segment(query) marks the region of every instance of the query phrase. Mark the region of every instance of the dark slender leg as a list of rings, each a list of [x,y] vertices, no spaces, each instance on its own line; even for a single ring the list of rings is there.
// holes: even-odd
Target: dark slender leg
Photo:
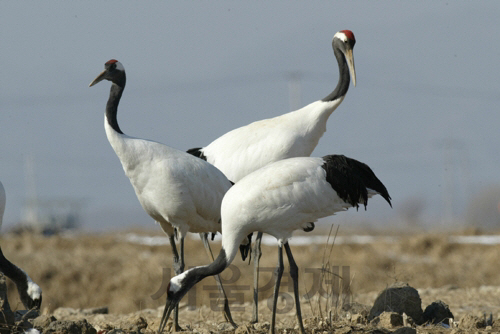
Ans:
[[[259,272],[259,264],[262,253],[261,252],[261,243],[263,232],[258,232],[257,238],[256,238],[253,251],[254,261],[254,284],[253,297],[254,301],[253,308],[253,317],[250,323],[258,323],[258,301],[259,303],[258,294]]]
[[[279,250],[278,265],[275,272],[276,276],[275,286],[274,290],[273,303],[272,318],[270,332],[271,330],[271,334],[275,334],[275,322],[277,307],[277,303],[279,292],[279,288],[284,268],[283,261],[283,257],[282,246],[280,243],[279,248]]]
[[[179,269],[180,269],[179,264],[179,255],[177,249],[174,235],[170,235],[172,236],[169,236],[169,241],[172,249],[173,259],[173,268],[176,275],[180,274],[181,273]]]
[[[284,244],[288,259],[290,268],[290,275],[293,281],[294,296],[295,298],[297,317],[301,333],[305,334],[304,326],[303,325],[301,311],[299,295],[298,284],[298,268],[294,259],[288,242]]]
[[[175,240],[175,234],[172,234],[169,238],[170,244],[172,249],[173,257],[173,264],[175,275],[178,275],[182,273],[184,268],[183,259],[183,240],[181,240],[181,259],[179,256],[176,245]],[[178,305],[177,305],[174,310],[173,318],[175,331],[181,331],[183,330],[180,326],[178,322]]]
[[[179,268],[181,274],[183,272],[185,268],[184,251],[184,237],[181,237],[180,242],[180,266]]]
[[[227,322],[228,321],[234,328],[238,327],[232,318],[229,306],[229,303],[225,292],[219,275],[215,275],[214,277],[217,283],[218,289],[219,287],[219,291],[224,297],[224,316]],[[211,260],[213,261],[215,260],[208,241],[208,233],[200,233],[200,236],[202,240],[208,255]]]

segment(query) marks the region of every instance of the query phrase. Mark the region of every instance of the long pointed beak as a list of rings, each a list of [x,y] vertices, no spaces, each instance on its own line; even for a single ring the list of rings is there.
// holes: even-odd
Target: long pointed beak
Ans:
[[[102,71],[89,85],[89,87],[91,87],[104,79],[105,79],[106,70]]]
[[[160,322],[159,331],[158,329],[158,334],[161,334],[163,331],[167,323],[171,313],[174,309],[177,304],[177,302],[172,300],[169,300],[167,297],[166,303],[161,321]]]
[[[348,49],[346,53],[346,58],[348,65],[350,73],[351,78],[354,86],[356,86],[356,74],[353,55],[353,51],[352,49]]]

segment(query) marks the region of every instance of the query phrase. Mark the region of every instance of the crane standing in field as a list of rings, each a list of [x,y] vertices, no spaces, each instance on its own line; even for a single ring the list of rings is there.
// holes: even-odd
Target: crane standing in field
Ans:
[[[27,309],[40,308],[42,300],[42,290],[37,284],[33,282],[26,272],[11,262],[5,257],[0,246],[0,271],[12,280],[16,285],[21,301],[26,308]],[[0,181],[0,229],[3,222],[3,217],[6,201],[6,194],[2,183]]]
[[[216,168],[207,162],[186,153],[153,141],[127,136],[121,130],[117,121],[118,105],[125,87],[126,79],[125,69],[121,63],[113,59],[105,63],[105,69],[88,86],[92,86],[105,79],[112,82],[109,98],[106,107],[105,120],[104,124],[107,137],[135,191],[138,199],[144,210],[158,223],[169,238],[173,254],[174,268],[177,275],[184,271],[184,238],[188,232],[199,233],[210,257],[211,253],[207,238],[209,232],[214,233],[221,230],[220,217],[220,207],[223,196],[231,186],[231,182]],[[230,312],[227,299],[218,276],[216,276],[218,286],[225,298],[225,304],[224,308],[226,319],[236,326],[233,321]],[[180,232],[180,259],[175,244],[175,231]],[[176,332],[181,329],[178,324],[177,308],[174,315],[174,324]]]
[[[233,130],[221,136],[205,147],[190,149],[188,152],[209,162],[223,172],[230,181],[237,182],[245,176],[258,169],[270,163],[287,158],[296,157],[310,156],[325,131],[328,118],[344,99],[349,88],[350,78],[356,86],[356,75],[353,54],[353,48],[355,44],[354,34],[349,30],[342,30],[335,34],[332,41],[332,47],[339,66],[339,80],[334,90],[324,98],[314,102],[298,110],[284,114],[280,116],[255,122]],[[254,305],[252,322],[258,322],[258,270],[261,253],[260,248],[262,232],[258,232],[253,251],[254,263]],[[248,248],[244,247],[240,250],[244,259],[248,253]],[[309,229],[315,228],[313,224]],[[249,235],[249,248],[251,235]]]
[[[322,158],[300,157],[282,160],[268,165],[250,174],[239,181],[226,194],[221,205],[222,233],[222,248],[216,260],[211,264],[190,269],[183,273],[172,278],[167,286],[167,301],[158,332],[162,332],[172,310],[186,293],[198,282],[204,278],[222,272],[233,260],[238,250],[238,245],[248,234],[257,231],[267,233],[277,238],[279,243],[278,261],[271,326],[271,334],[275,331],[276,308],[280,282],[284,268],[283,263],[283,245],[287,254],[294,291],[297,315],[300,331],[304,334],[298,289],[298,268],[293,258],[288,242],[294,230],[309,228],[311,224],[321,218],[329,216],[352,207],[366,206],[370,197],[379,194],[391,205],[391,199],[386,188],[367,165],[356,160],[340,155],[330,155]]]

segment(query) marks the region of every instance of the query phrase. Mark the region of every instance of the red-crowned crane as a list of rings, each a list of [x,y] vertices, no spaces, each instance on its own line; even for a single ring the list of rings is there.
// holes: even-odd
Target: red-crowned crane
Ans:
[[[188,152],[209,162],[220,170],[233,182],[237,182],[246,175],[270,163],[287,158],[295,157],[310,156],[325,131],[328,118],[343,100],[348,90],[351,77],[355,87],[356,83],[356,75],[353,54],[353,48],[355,44],[354,34],[349,30],[343,30],[336,33],[333,38],[332,45],[339,69],[339,80],[334,90],[324,98],[314,102],[298,110],[276,117],[255,122],[233,130],[221,136],[204,148],[196,148],[188,150]],[[254,305],[252,322],[258,322],[258,267],[261,254],[260,247],[262,233],[258,233],[253,250],[254,262]],[[249,251],[248,248],[242,248],[242,255],[244,259]],[[307,231],[311,230],[315,227],[311,225]]]
[[[275,329],[276,305],[281,277],[284,269],[282,248],[285,247],[290,267],[290,273],[293,283],[297,317],[301,333],[305,333],[302,321],[298,291],[298,269],[287,241],[295,230],[309,228],[311,224],[319,219],[346,210],[350,207],[366,206],[370,197],[379,194],[391,205],[391,199],[386,188],[367,165],[356,160],[340,155],[330,155],[322,158],[310,157],[299,157],[282,160],[268,165],[244,177],[226,193],[221,206],[222,232],[222,248],[216,260],[211,264],[190,269],[171,279],[167,288],[167,301],[159,329],[160,334],[167,321],[171,311],[191,288],[205,277],[220,273],[233,261],[241,241],[250,233],[258,231],[272,235],[279,240],[278,266],[276,272],[276,278],[271,326],[271,334]]]
[[[0,271],[13,281],[16,285],[21,301],[26,309],[39,309],[42,301],[42,290],[37,284],[33,282],[26,272],[11,262],[5,257],[0,246]],[[6,201],[6,194],[2,183],[0,181],[0,229],[2,224]]]
[[[211,253],[207,238],[208,232],[215,233],[221,230],[220,217],[220,208],[222,199],[227,190],[231,187],[231,182],[214,166],[187,153],[153,141],[127,136],[121,130],[117,121],[117,110],[126,82],[125,70],[122,64],[116,60],[112,59],[105,63],[105,69],[88,86],[92,86],[105,79],[111,81],[110,93],[106,108],[104,125],[107,137],[135,191],[138,199],[143,208],[161,227],[169,237],[174,259],[174,268],[177,275],[184,271],[184,238],[188,232],[199,233],[210,257]],[[216,276],[217,283],[225,298],[225,305],[224,309],[226,318],[235,327],[230,313],[227,299],[220,282],[220,278]],[[180,260],[175,243],[175,231],[180,232]],[[174,323],[175,331],[180,330],[176,308]]]

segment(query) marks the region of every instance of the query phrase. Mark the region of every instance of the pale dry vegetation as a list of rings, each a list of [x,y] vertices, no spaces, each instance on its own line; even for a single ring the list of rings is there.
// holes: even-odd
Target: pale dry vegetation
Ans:
[[[312,291],[315,297],[301,300],[306,323],[325,321],[342,321],[342,306],[353,301],[370,306],[380,291],[397,281],[407,282],[420,291],[423,307],[438,299],[447,303],[457,319],[467,314],[481,316],[485,313],[498,316],[500,291],[499,246],[451,244],[447,234],[398,235],[393,242],[377,242],[369,244],[350,244],[322,245],[292,246],[295,258],[300,269],[300,288],[303,295]],[[43,289],[42,313],[51,314],[60,307],[87,308],[107,306],[114,317],[153,308],[147,317],[150,328],[156,323],[157,311],[165,302],[165,293],[158,299],[151,298],[161,287],[164,272],[168,274],[171,263],[170,245],[148,246],[125,241],[125,235],[131,231],[100,234],[80,234],[46,237],[28,234],[3,236],[1,241],[4,254],[15,263],[20,264]],[[182,302],[181,324],[191,324],[192,328],[211,322],[215,324],[223,322],[222,314],[211,310],[210,305],[217,305],[215,282],[211,277],[198,284],[195,291]],[[245,324],[251,319],[252,266],[237,257],[231,270],[226,270],[222,275],[228,282],[226,286],[233,302],[244,302],[232,306],[235,322]],[[268,299],[272,294],[272,274],[277,262],[277,247],[263,246],[260,303],[261,322],[269,321]],[[288,311],[293,295],[287,276],[283,276],[281,291],[284,295],[279,306],[285,314],[278,314],[278,325],[295,327],[295,311]],[[206,264],[209,260],[197,237],[186,242],[186,266]],[[14,285],[9,283],[9,300],[13,309],[21,308]],[[340,298],[331,291],[349,293]],[[327,298],[318,298],[321,287]],[[218,253],[219,245],[213,242],[214,253]],[[318,275],[320,268],[327,269],[326,273]],[[344,275],[345,283],[338,276]],[[315,278],[321,277],[321,285]],[[195,305],[195,311],[188,308]]]

